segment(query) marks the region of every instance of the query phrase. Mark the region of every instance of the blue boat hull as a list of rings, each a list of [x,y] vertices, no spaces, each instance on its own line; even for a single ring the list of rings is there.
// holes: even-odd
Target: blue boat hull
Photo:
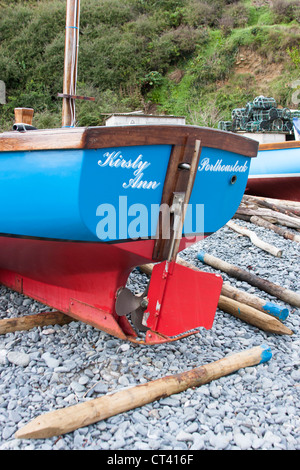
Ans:
[[[2,203],[0,209],[0,232],[4,235],[75,241],[117,243],[131,240],[155,238],[162,193],[171,150],[169,145],[118,147],[93,150],[89,149],[67,150],[41,150],[26,152],[0,152],[0,196]],[[200,236],[213,233],[223,226],[234,214],[246,187],[250,163],[249,158],[226,151],[203,147],[194,184],[187,210],[182,236]],[[128,168],[121,166],[122,162],[127,162]]]

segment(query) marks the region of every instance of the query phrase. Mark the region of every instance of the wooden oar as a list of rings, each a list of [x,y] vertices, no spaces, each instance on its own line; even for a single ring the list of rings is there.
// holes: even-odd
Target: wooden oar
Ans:
[[[285,302],[300,308],[300,295],[288,289],[282,287],[267,280],[261,278],[245,270],[224,261],[218,258],[208,254],[203,251],[200,251],[197,256],[197,259],[204,263],[209,265],[217,269],[227,273],[228,275],[240,280],[246,281],[251,285],[257,287],[262,290],[280,299]]]
[[[262,345],[228,356],[217,361],[191,370],[171,376],[167,376],[153,381],[123,390],[79,404],[41,415],[16,432],[15,437],[27,439],[32,438],[47,438],[68,433],[118,414],[186,390],[192,387],[197,387],[234,372],[242,368],[256,365],[267,361],[273,356],[270,349],[267,345]]]
[[[221,295],[219,299],[218,306],[220,309],[227,313],[229,313],[239,319],[244,321],[265,331],[272,333],[286,335],[292,335],[293,331],[287,327],[282,323],[278,320],[270,315],[263,313],[256,309],[229,298]]]
[[[234,287],[227,283],[223,283],[221,294],[230,299],[235,300],[240,303],[251,307],[256,310],[269,315],[276,318],[282,322],[286,320],[289,314],[289,310],[287,308],[272,302],[266,301],[252,294],[250,294]]]

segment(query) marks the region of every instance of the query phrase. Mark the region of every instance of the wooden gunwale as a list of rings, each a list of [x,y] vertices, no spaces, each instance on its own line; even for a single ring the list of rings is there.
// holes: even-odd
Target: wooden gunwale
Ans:
[[[260,144],[259,147],[259,151],[262,150],[278,150],[296,148],[300,148],[300,141],[287,141],[285,142]]]
[[[209,147],[224,150],[243,155],[247,157],[256,157],[258,148],[258,142],[241,136],[214,129],[191,126],[165,125],[161,126],[151,125],[143,125],[139,126],[132,126],[72,128],[63,129],[39,130],[24,132],[7,132],[0,135],[0,152],[47,150],[78,149],[91,149],[117,147],[139,145],[185,145],[188,136],[190,142],[194,142],[195,138],[201,140],[201,145]]]

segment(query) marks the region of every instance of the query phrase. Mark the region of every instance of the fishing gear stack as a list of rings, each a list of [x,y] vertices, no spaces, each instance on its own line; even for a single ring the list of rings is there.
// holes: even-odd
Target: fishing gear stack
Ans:
[[[230,121],[220,121],[217,127],[221,130],[236,132],[240,131],[249,132],[276,133],[293,134],[293,117],[300,117],[300,112],[291,110],[288,108],[278,108],[275,99],[262,96],[257,96],[253,101],[247,103],[246,107],[233,109],[231,114],[232,120]]]

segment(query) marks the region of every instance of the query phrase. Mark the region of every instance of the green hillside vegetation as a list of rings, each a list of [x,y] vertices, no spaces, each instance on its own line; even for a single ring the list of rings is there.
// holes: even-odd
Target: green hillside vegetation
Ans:
[[[107,113],[141,110],[148,113],[185,115],[187,123],[216,127],[219,120],[229,120],[233,108],[242,107],[259,94],[274,97],[280,106],[298,108],[292,98],[296,81],[300,79],[300,0],[206,0],[81,0],[78,81],[77,94],[95,97],[95,102],[76,101],[77,126],[101,125]],[[31,107],[35,109],[34,125],[40,128],[61,127],[61,100],[56,94],[62,92],[66,0],[0,0],[0,79],[6,83],[6,105],[0,105],[0,130],[10,129],[13,122],[13,108],[18,107]]]

